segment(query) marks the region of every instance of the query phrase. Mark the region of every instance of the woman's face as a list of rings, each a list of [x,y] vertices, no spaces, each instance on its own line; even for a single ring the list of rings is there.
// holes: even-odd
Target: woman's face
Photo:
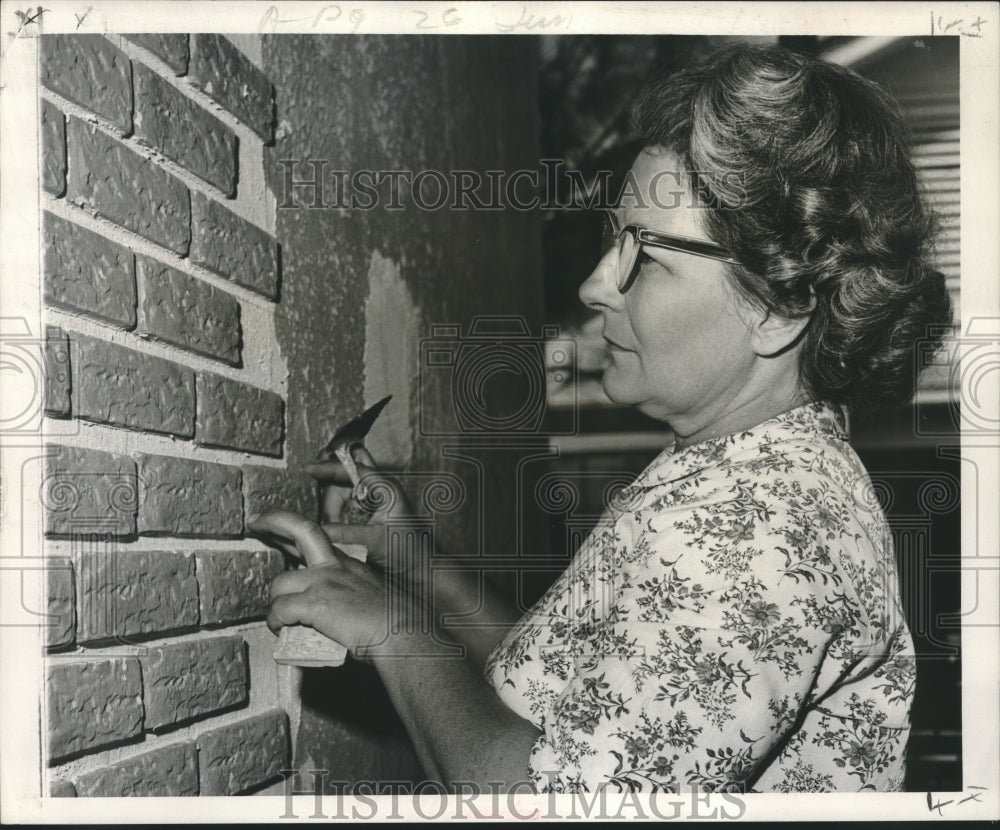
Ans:
[[[610,398],[618,403],[634,405],[651,416],[667,421],[683,435],[688,427],[700,428],[739,404],[756,359],[751,343],[752,310],[738,298],[726,277],[726,263],[686,253],[644,246],[639,256],[638,275],[625,295],[618,293],[614,253],[607,253],[578,291],[583,302],[604,316],[604,335],[610,351],[610,365],[604,373],[603,385]],[[671,199],[665,190],[687,180],[686,175],[656,177],[657,172],[683,170],[679,160],[664,151],[647,149],[640,154],[631,168],[644,204],[625,196],[617,212],[621,225],[631,224],[669,234],[708,240],[701,221],[702,209],[693,206],[690,194]],[[658,184],[659,194],[654,204],[648,187]]]

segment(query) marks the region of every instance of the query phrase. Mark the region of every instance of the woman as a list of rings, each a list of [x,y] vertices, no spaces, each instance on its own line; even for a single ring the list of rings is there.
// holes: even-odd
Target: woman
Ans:
[[[513,624],[502,640],[493,631],[458,629],[433,637],[386,634],[383,556],[375,551],[375,569],[347,559],[329,544],[374,538],[372,529],[317,525],[285,512],[262,517],[253,528],[285,536],[313,568],[284,573],[274,581],[270,626],[306,623],[373,661],[429,772],[444,781],[530,781],[538,790],[681,789],[765,791],[894,790],[901,787],[914,673],[912,645],[900,608],[891,538],[865,472],[846,440],[843,409],[904,401],[912,392],[915,343],[951,316],[943,278],[926,264],[931,227],[893,108],[880,89],[847,70],[773,48],[736,44],[717,51],[702,64],[648,85],[633,108],[633,123],[645,146],[632,167],[628,190],[611,216],[607,252],[580,290],[581,300],[602,315],[610,359],[603,382],[609,397],[669,423],[676,439],[609,508],[568,569],[522,620],[499,592],[488,596],[486,613]],[[448,570],[434,580],[436,613],[445,613],[479,590],[476,576]],[[397,659],[400,654],[433,655],[447,635],[464,645],[466,658]],[[430,596],[416,571],[406,575],[411,593]]]

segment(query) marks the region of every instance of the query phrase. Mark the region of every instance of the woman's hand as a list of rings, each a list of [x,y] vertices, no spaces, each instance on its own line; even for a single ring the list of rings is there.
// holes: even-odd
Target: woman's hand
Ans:
[[[384,523],[391,518],[414,515],[411,505],[398,480],[378,470],[375,460],[365,448],[360,446],[353,449],[352,455],[360,477],[359,484],[367,489],[370,501],[375,508],[370,521],[377,524]],[[352,483],[344,466],[337,458],[305,464],[303,469],[317,480],[321,487],[321,506],[323,521],[327,523],[339,523],[341,512],[352,491]]]
[[[332,544],[364,544],[368,550],[368,562],[383,571],[390,571],[386,553],[386,522],[391,520],[396,527],[405,527],[405,519],[416,515],[399,480],[377,469],[377,464],[365,448],[359,446],[352,453],[360,475],[360,484],[367,489],[368,499],[376,508],[368,523],[363,525],[347,524],[340,521],[341,512],[352,491],[350,479],[341,462],[335,459],[308,464],[303,468],[321,484],[322,527]],[[393,573],[400,576],[398,563]]]
[[[387,638],[387,587],[384,579],[365,564],[351,558],[331,544],[325,532],[317,523],[290,511],[279,510],[267,513],[249,523],[249,530],[263,536],[308,566],[279,574],[271,583],[271,606],[267,618],[268,627],[276,633],[285,625],[306,624],[346,647],[356,657],[363,657]]]
[[[388,560],[388,536],[407,532],[407,518],[418,519],[400,484],[395,478],[377,470],[371,455],[359,447],[353,454],[363,481],[381,504],[368,524],[324,523],[322,529],[331,544],[364,544],[368,551],[367,562],[388,576],[388,592],[395,586],[404,586],[394,596],[405,610],[400,613],[409,619],[430,613],[448,634],[463,645],[477,670],[481,670],[490,652],[509,627],[520,618],[522,611],[514,600],[483,577],[481,558],[474,555],[462,560],[438,548],[430,550],[425,546],[427,525],[421,520],[419,530],[421,538],[410,544],[394,544],[397,555]],[[340,461],[330,460],[308,465],[304,468],[326,487],[324,516],[339,518],[340,509],[350,492],[350,479]],[[449,617],[465,617],[478,613],[482,616],[476,625],[444,624]],[[433,562],[448,559],[453,567],[433,569]]]

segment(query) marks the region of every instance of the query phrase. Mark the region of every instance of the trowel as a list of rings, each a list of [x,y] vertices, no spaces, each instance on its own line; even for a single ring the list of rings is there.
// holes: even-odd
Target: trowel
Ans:
[[[347,524],[363,524],[368,522],[374,510],[366,501],[367,495],[367,487],[360,483],[360,477],[352,453],[353,449],[363,445],[365,438],[379,415],[391,399],[390,394],[367,409],[359,416],[340,428],[321,452],[318,461],[329,460],[333,455],[342,463],[350,478],[353,489],[341,512],[341,522]]]
[[[341,522],[347,524],[364,524],[369,521],[375,508],[369,501],[367,485],[363,484],[352,454],[354,448],[362,446],[367,435],[378,416],[391,399],[391,395],[379,401],[339,429],[320,453],[318,460],[323,461],[336,457],[344,467],[352,483],[352,490],[341,511]],[[282,627],[274,654],[274,660],[281,664],[307,667],[340,666],[346,661],[347,649],[311,627],[299,625]],[[338,544],[338,548],[354,558],[364,562],[368,550],[364,545]]]

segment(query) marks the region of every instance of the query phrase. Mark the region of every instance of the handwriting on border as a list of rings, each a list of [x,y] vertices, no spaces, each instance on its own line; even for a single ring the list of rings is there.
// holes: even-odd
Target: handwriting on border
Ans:
[[[982,37],[982,26],[988,21],[978,16],[974,19],[959,18],[948,15],[935,14],[931,12],[931,35],[957,35],[977,38]]]
[[[438,17],[422,10],[414,9],[411,11],[418,17],[416,28],[420,30],[429,30],[458,25],[461,21],[457,8],[448,8]]]
[[[516,31],[529,31],[555,28],[568,26],[572,19],[571,15],[562,16],[558,14],[547,17],[529,14],[526,6],[522,6],[520,16],[515,22],[502,22],[496,19],[494,23],[498,31],[505,33]]]
[[[49,10],[39,6],[35,10],[30,7],[26,11],[14,10],[19,22],[17,30],[12,32],[8,32],[8,36],[12,38],[19,37],[37,37],[38,33],[37,28],[42,19],[44,12]],[[28,27],[35,25],[35,31],[27,31]]]
[[[944,815],[944,808],[950,806],[957,807],[968,802],[973,802],[982,803],[981,796],[985,794],[988,788],[974,785],[970,785],[966,788],[972,793],[962,798],[958,798],[964,793],[954,794],[949,800],[944,800],[930,792],[926,793],[927,805],[929,812],[934,812],[943,817]]]
[[[356,33],[364,21],[365,17],[365,11],[359,7],[350,8],[347,12],[338,4],[323,5],[315,14],[297,17],[283,17],[277,6],[272,5],[267,8],[258,26],[258,32],[263,33],[267,31],[274,33],[281,27],[304,23],[310,29],[330,28],[350,28],[350,33]]]

